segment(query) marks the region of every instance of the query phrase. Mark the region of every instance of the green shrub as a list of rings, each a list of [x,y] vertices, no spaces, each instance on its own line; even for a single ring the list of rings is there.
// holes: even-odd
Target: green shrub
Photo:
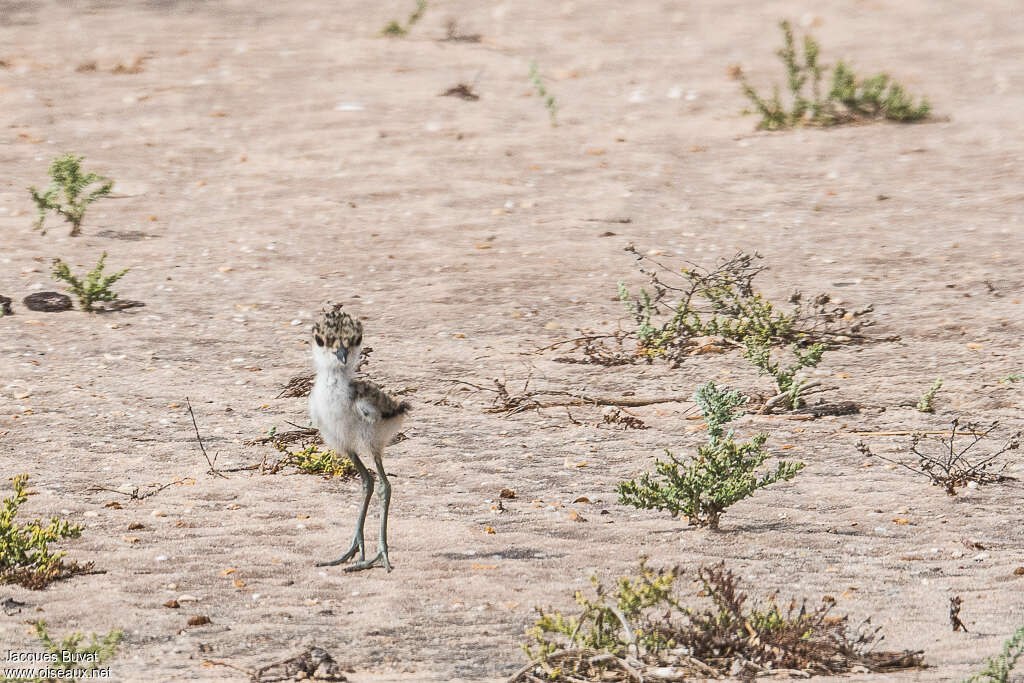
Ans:
[[[45,234],[44,223],[47,212],[53,210],[72,225],[70,236],[79,236],[86,209],[92,203],[109,194],[114,186],[114,181],[91,172],[86,174],[82,173],[80,163],[85,158],[65,153],[50,164],[49,172],[52,182],[45,192],[40,193],[34,186],[28,188],[39,212],[36,228]],[[94,183],[101,183],[98,188],[86,193],[86,188]]]
[[[823,97],[821,81],[825,70],[819,63],[820,45],[808,34],[803,41],[803,60],[799,60],[792,29],[788,21],[781,21],[780,25],[784,38],[784,45],[777,53],[786,71],[790,102],[788,111],[782,100],[776,85],[770,99],[762,97],[745,79],[741,79],[741,89],[754,106],[754,111],[760,115],[759,129],[776,130],[801,125],[834,125],[861,120],[884,119],[900,122],[922,121],[930,115],[930,105],[926,98],[916,104],[901,85],[892,81],[888,75],[882,74],[859,80],[846,63],[839,61],[833,70],[831,86]],[[807,84],[811,86],[809,97],[806,91]]]
[[[656,461],[655,475],[645,474],[638,479],[620,482],[618,486],[619,502],[643,509],[668,510],[674,518],[681,512],[687,517],[690,524],[718,529],[721,515],[729,506],[752,495],[757,490],[781,480],[790,480],[804,467],[803,463],[780,462],[775,470],[757,476],[755,471],[763,465],[769,454],[763,447],[769,435],[757,434],[750,442],[736,443],[732,429],[725,431],[724,426],[744,413],[740,409],[748,399],[735,391],[724,391],[709,382],[697,390],[694,397],[707,422],[708,443],[700,446],[696,457],[687,462],[680,461],[667,449],[668,461]]]
[[[94,312],[94,302],[106,302],[115,300],[118,295],[110,290],[110,286],[126,274],[129,269],[125,269],[104,278],[103,273],[107,253],[103,252],[95,268],[87,274],[84,282],[80,280],[71,273],[69,266],[57,258],[54,262],[52,274],[55,279],[66,282],[69,286],[65,289],[74,294],[78,299],[83,310],[87,312]]]
[[[82,528],[53,516],[48,524],[35,520],[19,525],[16,521],[20,506],[28,500],[27,484],[28,475],[24,474],[13,477],[14,496],[3,499],[3,506],[0,510],[0,583],[18,583],[30,588],[40,588],[53,581],[80,569],[77,564],[67,565],[63,563],[64,552],[51,553],[48,544],[66,538],[79,538]]]

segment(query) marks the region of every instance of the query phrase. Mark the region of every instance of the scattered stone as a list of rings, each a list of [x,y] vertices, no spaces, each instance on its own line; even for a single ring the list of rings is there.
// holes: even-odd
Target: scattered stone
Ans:
[[[13,598],[9,597],[0,602],[0,606],[7,617],[21,612],[21,608],[27,606],[27,603],[19,601]]]
[[[12,299],[8,297],[0,295],[0,317],[13,314],[11,306]]]
[[[60,312],[72,309],[72,301],[70,297],[62,293],[49,291],[32,293],[23,299],[23,303],[29,310],[43,312]]]
[[[171,599],[164,603],[162,605],[168,608],[176,609],[180,608],[180,604],[177,600]]]
[[[344,682],[348,680],[343,674],[339,666],[330,654],[324,649],[317,647],[313,647],[295,656],[263,667],[257,670],[253,678],[254,683],[276,683],[285,681],[309,679],[324,681]]]
[[[188,626],[198,626],[210,624],[212,623],[209,617],[205,615],[201,615],[195,616],[189,618],[187,622]]]
[[[1014,575],[1019,576],[1024,576],[1024,566],[1020,566],[1016,568],[1015,568],[1013,572]]]

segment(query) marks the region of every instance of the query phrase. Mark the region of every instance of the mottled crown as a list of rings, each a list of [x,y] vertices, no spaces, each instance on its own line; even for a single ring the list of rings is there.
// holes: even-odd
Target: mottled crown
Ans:
[[[313,341],[319,346],[335,352],[340,348],[350,349],[362,344],[363,324],[342,311],[342,304],[328,304],[321,312],[319,317],[312,327]]]

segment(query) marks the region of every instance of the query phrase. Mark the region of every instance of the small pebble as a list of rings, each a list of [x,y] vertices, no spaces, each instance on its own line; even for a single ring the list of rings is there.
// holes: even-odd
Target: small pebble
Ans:
[[[157,562],[163,562],[169,560],[168,556],[164,555],[160,555],[155,558],[156,563]]]

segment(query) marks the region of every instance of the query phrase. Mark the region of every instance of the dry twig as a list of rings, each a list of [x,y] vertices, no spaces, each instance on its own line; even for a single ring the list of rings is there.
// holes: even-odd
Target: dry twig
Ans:
[[[216,470],[215,464],[218,454],[211,459],[206,450],[201,438],[195,416],[188,397],[186,397],[186,404],[193,423],[198,443],[203,454],[208,463],[209,467],[208,473],[223,478],[228,478],[223,474]]]

